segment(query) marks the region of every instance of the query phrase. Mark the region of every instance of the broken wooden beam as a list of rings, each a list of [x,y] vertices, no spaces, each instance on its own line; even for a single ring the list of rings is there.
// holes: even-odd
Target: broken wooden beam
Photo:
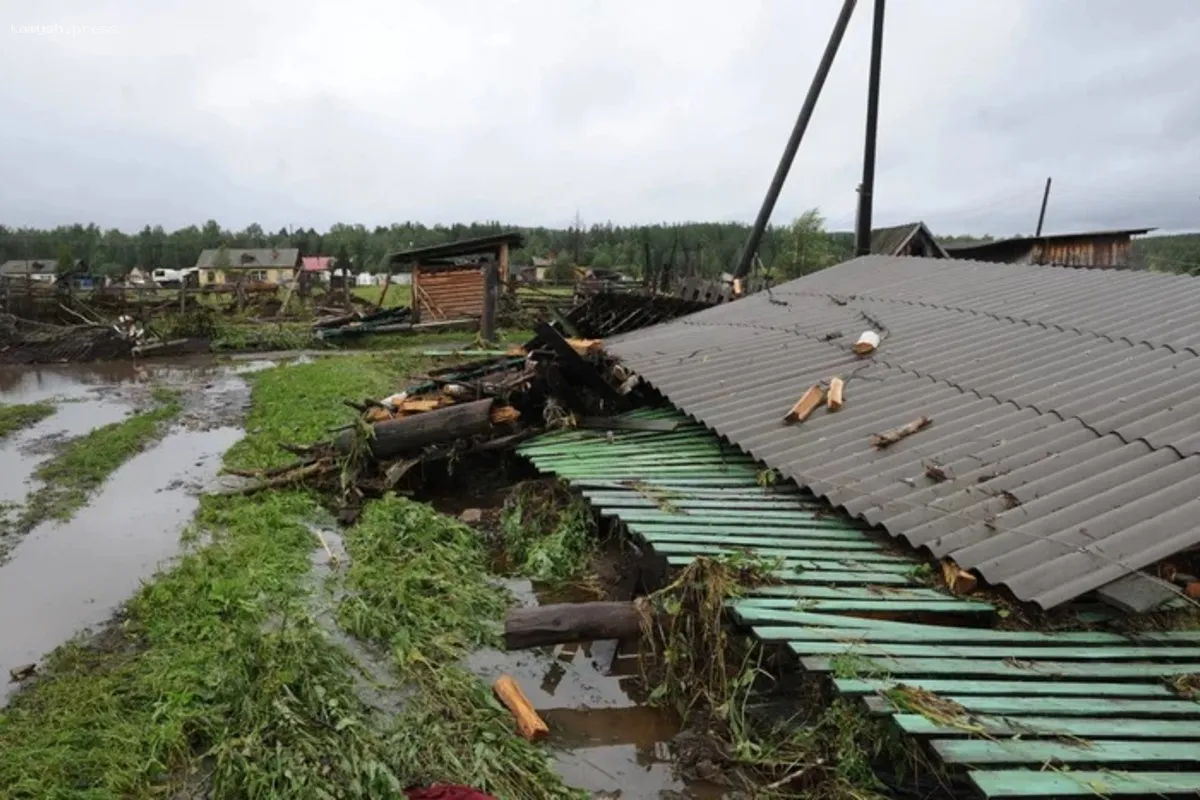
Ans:
[[[791,408],[784,418],[784,424],[791,424],[805,421],[825,400],[825,391],[819,384],[813,384]]]
[[[507,650],[518,650],[538,647],[612,639],[619,640],[641,637],[642,611],[637,602],[602,601],[585,603],[569,603],[511,609],[505,619],[505,642]]]
[[[532,740],[544,737],[549,734],[549,728],[536,711],[514,679],[507,675],[502,675],[493,683],[493,690],[497,696],[513,715],[516,721],[518,731],[525,739]]]
[[[453,405],[414,415],[377,422],[372,425],[373,435],[367,443],[369,454],[379,460],[391,460],[435,443],[452,441],[489,433],[494,428],[491,416],[493,400],[489,398],[473,402]],[[334,441],[334,449],[341,454],[352,453],[357,446],[359,433],[352,429],[342,433]]]
[[[872,445],[880,449],[886,448],[907,437],[920,431],[932,423],[932,419],[927,416],[922,416],[902,426],[879,434],[872,435]]]
[[[835,412],[841,409],[844,403],[844,389],[845,383],[843,379],[839,377],[835,377],[830,380],[829,390],[826,401],[829,412]]]

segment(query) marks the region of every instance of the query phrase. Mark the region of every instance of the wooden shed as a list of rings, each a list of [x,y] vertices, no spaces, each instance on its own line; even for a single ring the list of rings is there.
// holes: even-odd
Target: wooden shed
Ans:
[[[482,317],[485,303],[487,268],[496,269],[499,286],[505,286],[508,281],[510,251],[523,245],[523,236],[516,231],[393,253],[387,259],[392,273],[411,267],[414,323]]]
[[[947,245],[945,249],[952,258],[999,263],[1032,264],[1045,264],[1099,268],[1117,268],[1130,266],[1132,237],[1150,232],[1154,228],[1143,228],[1046,235],[1038,237],[1021,237],[968,244]]]

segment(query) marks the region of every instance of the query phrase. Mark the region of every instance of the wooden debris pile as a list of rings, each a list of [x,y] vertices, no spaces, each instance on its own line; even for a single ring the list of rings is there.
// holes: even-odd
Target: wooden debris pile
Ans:
[[[104,360],[129,357],[144,341],[144,333],[141,328],[124,319],[114,324],[93,323],[89,320],[77,325],[58,325],[31,321],[8,314],[0,314],[0,363],[15,364],[28,364]]]
[[[480,454],[502,452],[549,428],[587,426],[594,417],[607,417],[626,409],[631,387],[626,371],[606,357],[599,340],[566,339],[550,325],[538,325],[535,338],[524,346],[510,348],[504,354],[429,371],[422,382],[385,398],[344,402],[358,413],[355,420],[335,431],[331,440],[306,446],[286,445],[300,459],[282,470],[238,474],[256,479],[256,483],[237,490],[246,492],[297,481],[324,483],[341,491],[348,505],[355,506],[361,497],[410,487],[423,467],[438,463],[451,469]]]

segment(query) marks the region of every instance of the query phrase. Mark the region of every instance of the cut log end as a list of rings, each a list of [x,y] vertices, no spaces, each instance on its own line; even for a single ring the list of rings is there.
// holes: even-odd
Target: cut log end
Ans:
[[[517,682],[510,676],[502,675],[493,683],[493,691],[513,715],[520,735],[529,740],[542,739],[549,734],[549,728],[526,697]]]
[[[843,379],[839,377],[835,377],[830,380],[829,390],[826,401],[829,412],[835,412],[841,409],[844,404],[844,391],[845,383]]]

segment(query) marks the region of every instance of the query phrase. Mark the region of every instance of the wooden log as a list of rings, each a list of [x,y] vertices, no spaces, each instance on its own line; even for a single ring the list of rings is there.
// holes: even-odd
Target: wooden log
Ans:
[[[905,438],[921,430],[931,424],[932,420],[929,416],[922,416],[903,426],[872,437],[872,444],[877,448],[882,449],[888,447]]]
[[[373,425],[374,435],[369,445],[370,454],[378,460],[392,460],[432,444],[489,433],[492,429],[491,415],[492,399],[488,398],[474,402],[458,404],[397,419],[380,421]],[[351,452],[355,446],[357,431],[350,430],[342,433],[334,441],[334,449],[343,454]]]
[[[840,410],[844,403],[844,389],[845,383],[843,379],[839,377],[835,377],[830,380],[830,384],[827,399],[827,407],[830,412],[834,412]]]
[[[806,420],[814,410],[825,402],[825,392],[819,384],[814,384],[805,392],[784,417],[785,424],[790,424]]]
[[[493,690],[502,703],[512,712],[516,721],[518,731],[525,739],[532,740],[544,737],[549,734],[549,729],[528,700],[515,680],[507,675],[502,675],[493,683]]]
[[[537,647],[611,639],[627,639],[641,637],[642,614],[635,602],[606,601],[601,602],[554,604],[542,606],[510,609],[505,619],[505,641],[507,650],[517,650]]]

